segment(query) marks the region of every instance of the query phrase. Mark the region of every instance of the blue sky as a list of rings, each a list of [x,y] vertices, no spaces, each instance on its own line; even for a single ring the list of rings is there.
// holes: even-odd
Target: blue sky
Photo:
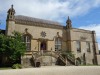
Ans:
[[[0,29],[5,29],[6,25],[6,21],[7,11],[11,6],[13,3],[16,13],[16,15],[24,15],[38,18],[51,20],[60,22],[61,24],[66,25],[66,20],[69,15],[71,20],[72,20],[72,24],[74,28],[79,28],[89,30],[95,30],[96,32],[97,37],[97,41],[99,45],[99,50],[100,48],[100,29],[99,31],[100,27],[100,0],[0,0],[0,20],[1,24],[0,25]]]

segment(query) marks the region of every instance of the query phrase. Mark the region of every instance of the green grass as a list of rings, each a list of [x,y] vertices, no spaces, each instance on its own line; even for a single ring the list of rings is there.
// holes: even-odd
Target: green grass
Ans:
[[[83,64],[79,66],[100,66],[100,65],[89,64],[83,65]]]
[[[0,67],[0,70],[4,70],[13,69],[11,67]]]

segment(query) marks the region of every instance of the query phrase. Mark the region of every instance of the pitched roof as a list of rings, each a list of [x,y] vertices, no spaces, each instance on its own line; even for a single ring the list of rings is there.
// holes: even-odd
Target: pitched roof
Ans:
[[[47,24],[53,25],[64,26],[62,25],[58,22],[51,21],[47,20],[40,19],[31,17],[19,15],[18,15],[16,16],[15,17],[15,22],[19,22],[17,21],[24,22],[29,22],[34,23],[34,22],[38,23]]]

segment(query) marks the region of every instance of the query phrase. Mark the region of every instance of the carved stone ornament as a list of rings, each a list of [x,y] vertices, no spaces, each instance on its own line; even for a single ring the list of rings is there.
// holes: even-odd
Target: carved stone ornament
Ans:
[[[41,34],[42,37],[45,37],[46,36],[46,32],[42,31]]]
[[[29,31],[28,30],[28,28],[25,28],[25,32]]]
[[[83,36],[82,37],[81,35],[80,40],[86,40],[87,38]]]

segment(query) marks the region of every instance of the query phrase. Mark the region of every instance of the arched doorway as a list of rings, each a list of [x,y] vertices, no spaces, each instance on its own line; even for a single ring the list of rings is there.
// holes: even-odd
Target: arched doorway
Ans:
[[[76,58],[76,66],[81,65],[81,60],[78,56],[78,58]]]
[[[83,64],[86,65],[86,56],[84,52],[83,57]]]
[[[47,46],[46,41],[42,41],[40,45],[40,50],[46,51],[47,50]]]

